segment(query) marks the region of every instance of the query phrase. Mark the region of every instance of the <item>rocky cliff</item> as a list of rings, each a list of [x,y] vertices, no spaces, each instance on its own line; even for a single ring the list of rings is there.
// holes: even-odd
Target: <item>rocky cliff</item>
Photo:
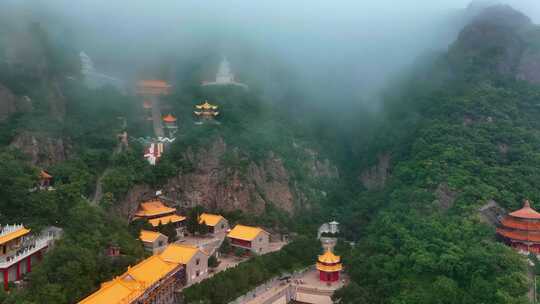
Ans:
[[[69,145],[66,144],[62,138],[54,138],[47,135],[33,132],[22,132],[14,138],[10,146],[19,150],[28,157],[33,165],[44,167],[47,167],[51,165],[67,159],[69,149]]]
[[[288,213],[292,214],[300,208],[311,208],[308,199],[310,193],[306,193],[306,187],[300,186],[293,173],[285,166],[283,158],[270,151],[263,160],[256,162],[244,156],[238,148],[228,146],[224,140],[219,138],[207,147],[188,148],[184,154],[185,160],[191,164],[192,168],[187,172],[183,172],[174,177],[169,179],[162,189],[164,197],[170,199],[169,204],[175,204],[179,207],[190,207],[199,205],[211,210],[222,210],[229,211],[240,210],[253,214],[261,214],[270,206],[280,209]],[[338,178],[338,170],[327,160],[319,160],[316,152],[298,147],[304,156],[302,165],[309,179]],[[151,197],[152,192],[147,187],[139,185],[131,190],[120,205],[119,211],[127,217],[131,217],[140,201]],[[308,191],[322,191],[322,189],[309,189]]]

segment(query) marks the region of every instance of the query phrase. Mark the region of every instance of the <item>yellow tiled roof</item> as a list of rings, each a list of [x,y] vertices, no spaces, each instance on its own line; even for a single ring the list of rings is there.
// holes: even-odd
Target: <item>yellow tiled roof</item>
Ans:
[[[230,238],[233,238],[247,241],[251,241],[255,239],[261,232],[263,232],[268,233],[262,229],[258,227],[254,227],[241,225],[237,225],[226,235]]]
[[[328,264],[339,263],[340,261],[340,256],[338,256],[334,254],[329,250],[322,255],[319,255],[318,260],[319,262]]]
[[[158,255],[154,255],[144,260],[138,264],[130,268],[122,275],[108,282],[102,284],[101,288],[88,297],[82,300],[79,304],[126,304],[143,294],[146,289],[164,277],[180,265],[172,261],[166,261]]]
[[[342,269],[342,264],[340,263],[334,265],[328,266],[330,265],[326,265],[319,263],[317,263],[316,266],[317,270],[323,271],[326,272],[330,272],[341,271]]]
[[[160,222],[162,225],[168,224],[170,222],[174,223],[182,221],[186,219],[186,217],[173,214],[174,215],[169,215],[161,217],[148,220],[149,223],[154,227],[155,227],[159,226]]]
[[[165,237],[164,235],[158,232],[151,231],[147,230],[141,230],[139,239],[143,241],[144,242],[153,242],[159,238],[160,236],[164,236]]]
[[[197,247],[188,245],[171,244],[159,255],[164,261],[182,264],[187,265],[189,262],[198,251],[201,251]]]
[[[31,230],[24,227],[19,228],[21,229],[16,230],[6,234],[7,235],[0,236],[0,244],[3,244],[23,236],[29,233],[30,231]]]
[[[140,204],[140,207],[138,211],[135,215],[141,217],[147,217],[159,215],[172,213],[176,211],[176,210],[177,209],[168,207],[161,202],[159,201],[149,201]]]
[[[199,216],[199,223],[202,224],[203,222],[208,226],[216,226],[223,218],[224,220],[223,216],[219,215],[204,213]]]

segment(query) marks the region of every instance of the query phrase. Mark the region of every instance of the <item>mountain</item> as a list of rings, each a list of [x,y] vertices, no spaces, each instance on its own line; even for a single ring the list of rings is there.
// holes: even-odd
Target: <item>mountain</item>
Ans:
[[[334,296],[346,303],[528,303],[527,263],[519,255],[495,240],[495,228],[487,225],[477,210],[492,200],[509,210],[517,209],[525,197],[540,202],[538,177],[540,173],[539,152],[540,142],[538,121],[540,89],[534,76],[524,76],[522,62],[536,52],[534,46],[537,28],[522,14],[505,5],[486,8],[462,30],[457,40],[446,53],[431,61],[428,68],[419,69],[387,98],[385,116],[381,131],[373,137],[387,139],[386,143],[374,143],[383,149],[373,153],[391,155],[392,159],[384,187],[360,193],[357,205],[378,198],[377,215],[365,215],[374,211],[351,208],[357,218],[371,216],[373,220],[362,230],[364,236],[345,261],[354,282]],[[432,74],[436,79],[424,82]]]

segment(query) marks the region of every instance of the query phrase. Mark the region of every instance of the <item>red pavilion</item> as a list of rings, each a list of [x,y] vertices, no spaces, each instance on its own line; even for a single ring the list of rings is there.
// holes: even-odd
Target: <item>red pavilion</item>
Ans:
[[[540,254],[540,213],[531,208],[529,200],[525,200],[524,205],[522,208],[509,214],[503,218],[499,226],[496,231],[498,236],[508,245],[520,251],[529,252],[537,254]]]
[[[319,255],[316,267],[319,272],[320,281],[327,282],[334,282],[339,280],[339,274],[342,269],[342,265],[341,262],[340,257],[335,255],[328,249],[323,255]]]

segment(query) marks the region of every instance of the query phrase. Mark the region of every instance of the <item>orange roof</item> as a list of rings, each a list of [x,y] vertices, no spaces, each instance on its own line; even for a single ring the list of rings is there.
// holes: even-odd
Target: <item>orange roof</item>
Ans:
[[[0,236],[0,244],[4,244],[10,241],[21,237],[29,233],[30,231],[30,229],[28,229],[23,226],[22,226],[18,229],[13,231],[6,234],[2,236]]]
[[[332,272],[341,271],[342,269],[342,264],[340,263],[333,265],[326,265],[319,263],[317,263],[316,266],[317,270],[323,271],[326,272]]]
[[[190,261],[199,251],[205,253],[194,246],[175,244],[170,244],[159,256],[164,260],[168,262],[176,263],[185,265],[189,263]]]
[[[217,110],[218,108],[218,106],[208,103],[208,101],[205,101],[205,102],[199,105],[195,105],[195,106],[197,109],[210,110]]]
[[[174,208],[168,207],[165,205],[160,201],[149,201],[147,202],[141,203],[140,206],[139,211],[138,211],[134,214],[139,217],[148,217],[165,214],[173,213],[177,210]]]
[[[43,170],[41,170],[40,175],[41,178],[47,179],[51,179],[53,177],[45,171]]]
[[[160,80],[142,80],[137,83],[137,86],[142,87],[161,88],[169,88],[170,86],[166,81]]]
[[[536,212],[535,210],[531,208],[530,204],[531,203],[527,200],[524,201],[524,206],[520,209],[516,211],[509,214],[510,216],[519,218],[532,219],[540,219],[540,213]]]
[[[150,242],[150,243],[155,241],[161,236],[166,237],[166,236],[158,232],[151,231],[145,230],[141,230],[139,239],[144,242]]]
[[[199,216],[199,223],[202,224],[203,222],[208,226],[216,226],[224,217],[220,215],[211,214],[205,213],[204,213]]]
[[[501,225],[505,227],[515,229],[527,231],[536,231],[540,232],[540,222],[536,221],[523,220],[518,218],[514,218],[509,216],[504,218],[501,221]]]
[[[319,255],[318,259],[318,263],[319,262],[327,264],[332,264],[339,263],[340,261],[340,256],[338,256],[334,254],[329,250],[327,250],[323,255]]]
[[[251,241],[255,239],[260,233],[264,232],[265,233],[269,233],[258,227],[254,227],[241,225],[237,225],[226,235],[230,238],[238,239],[246,241]]]
[[[502,228],[497,228],[496,232],[500,235],[513,240],[521,241],[540,242],[540,232],[521,231],[517,230],[510,230]]]
[[[144,291],[179,267],[181,265],[172,261],[166,261],[158,255],[154,255],[144,260],[138,264],[130,268],[121,276],[103,284],[101,288],[88,297],[79,302],[81,304],[124,304],[130,303],[138,297],[142,295]]]
[[[155,227],[159,226],[160,222],[163,225],[167,224],[171,222],[174,223],[182,221],[186,219],[186,217],[173,214],[174,215],[169,215],[157,218],[147,220],[153,227]]]
[[[166,115],[164,118],[163,116],[163,121],[166,122],[176,122],[177,119],[173,116],[173,115],[170,114]]]

